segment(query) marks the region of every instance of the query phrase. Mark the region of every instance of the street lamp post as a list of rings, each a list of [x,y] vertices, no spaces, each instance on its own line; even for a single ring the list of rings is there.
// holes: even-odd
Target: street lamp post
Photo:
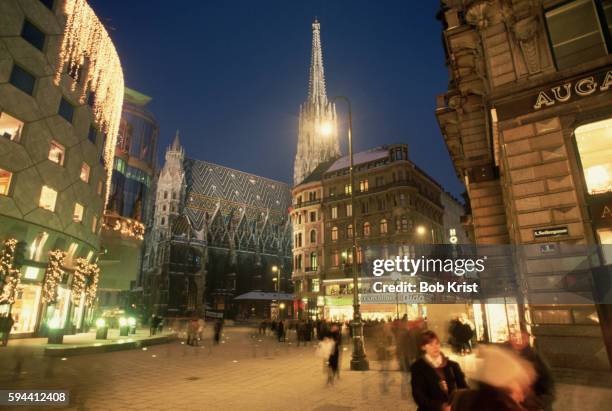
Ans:
[[[277,292],[280,292],[281,284],[280,286],[281,274],[281,268],[275,265],[273,266],[272,267],[272,272],[276,273],[278,275],[272,280],[276,283],[276,287],[275,287]]]
[[[356,233],[357,229],[355,213],[355,206],[354,195],[355,191],[354,176],[353,151],[352,138],[352,113],[350,100],[344,96],[337,96],[331,99],[332,102],[339,99],[343,100],[347,103],[348,109],[348,140],[349,162],[350,195],[351,213],[353,229],[352,232],[352,258],[353,290],[353,320],[351,324],[352,329],[353,351],[351,361],[351,370],[362,370],[364,371],[369,369],[369,363],[366,357],[364,345],[363,332],[363,323],[361,319],[358,289],[357,243],[356,242]]]

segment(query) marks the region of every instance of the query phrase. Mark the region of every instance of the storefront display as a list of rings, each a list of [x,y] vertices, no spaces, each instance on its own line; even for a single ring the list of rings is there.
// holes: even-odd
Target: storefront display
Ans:
[[[15,322],[12,331],[13,334],[28,333],[32,333],[35,329],[41,292],[40,285],[21,284],[18,289],[15,302],[12,306],[10,312]],[[9,305],[0,305],[0,316],[8,313]]]

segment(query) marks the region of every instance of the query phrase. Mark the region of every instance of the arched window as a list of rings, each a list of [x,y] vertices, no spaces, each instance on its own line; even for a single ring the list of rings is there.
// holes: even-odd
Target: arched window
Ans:
[[[333,227],[331,230],[331,240],[333,241],[337,241],[338,239],[338,229],[337,227]]]
[[[363,236],[366,237],[370,235],[371,231],[371,227],[369,222],[364,222],[363,227]]]
[[[387,234],[388,230],[388,224],[386,219],[382,219],[380,222],[380,234]]]
[[[310,231],[310,243],[316,243],[316,229],[315,231],[314,229]]]
[[[347,227],[347,238],[349,238],[349,239],[353,237],[353,225],[351,224],[350,223]]]

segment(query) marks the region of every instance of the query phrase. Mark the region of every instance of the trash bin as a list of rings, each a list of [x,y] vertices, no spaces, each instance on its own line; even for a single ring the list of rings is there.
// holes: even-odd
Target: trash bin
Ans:
[[[49,329],[48,332],[48,344],[61,344],[63,343],[63,339],[64,333],[63,329]]]

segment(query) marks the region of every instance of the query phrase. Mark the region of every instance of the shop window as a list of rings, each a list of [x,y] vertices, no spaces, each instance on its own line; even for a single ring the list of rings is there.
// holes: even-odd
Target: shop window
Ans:
[[[38,206],[49,211],[54,212],[57,198],[57,193],[58,192],[47,186],[43,186],[41,192],[40,200]]]
[[[594,195],[612,192],[612,118],[607,120],[596,122],[578,127],[575,131],[576,141],[581,162],[588,193]]]
[[[347,217],[351,217],[352,215],[352,204],[347,204],[346,207],[346,215]]]
[[[380,222],[380,234],[387,234],[388,230],[388,224],[386,219],[382,219]]]
[[[24,22],[21,33],[21,37],[32,45],[38,49],[42,51],[44,47],[45,38],[45,34],[28,20],[24,20]]]
[[[11,73],[9,81],[11,84],[27,94],[32,95],[34,90],[36,80],[34,76],[19,66],[14,63]]]
[[[24,123],[16,118],[11,116],[6,113],[2,112],[0,115],[0,136],[12,141],[19,142],[20,140],[23,127]]]
[[[45,232],[40,232],[36,237],[32,243],[30,247],[29,254],[29,260],[40,261],[45,244],[49,237],[49,234]]]
[[[73,217],[73,221],[78,223],[82,222],[83,219],[84,209],[83,205],[79,204],[80,203],[75,203],[75,205]]]
[[[338,210],[337,206],[333,206],[331,209],[331,218],[333,219],[337,219],[338,217]]]
[[[366,179],[359,181],[360,192],[367,192],[369,188],[368,180]]]
[[[39,268],[30,266],[27,266],[25,270],[24,277],[27,279],[32,280],[36,280],[38,277],[40,270]]]
[[[87,163],[83,162],[81,167],[80,178],[83,182],[87,183],[89,182],[90,172],[90,167]]]
[[[363,236],[366,237],[370,235],[371,233],[371,227],[369,222],[365,222],[363,225]]]
[[[10,186],[12,177],[12,173],[6,170],[0,168],[0,195],[8,195],[9,193]]]
[[[605,20],[606,16],[599,14],[594,0],[576,0],[545,12],[545,16],[554,57],[558,68],[563,69],[577,65],[606,55],[609,51],[605,41],[606,35],[602,28],[607,30],[609,36],[609,29]],[[610,1],[603,1],[608,19],[610,15]]]
[[[74,106],[67,101],[63,96],[60,101],[59,107],[58,110],[58,114],[70,123],[72,123],[74,114]]]
[[[65,147],[60,144],[54,141],[51,141],[50,146],[50,148],[48,158],[51,161],[63,167],[65,155]]]

